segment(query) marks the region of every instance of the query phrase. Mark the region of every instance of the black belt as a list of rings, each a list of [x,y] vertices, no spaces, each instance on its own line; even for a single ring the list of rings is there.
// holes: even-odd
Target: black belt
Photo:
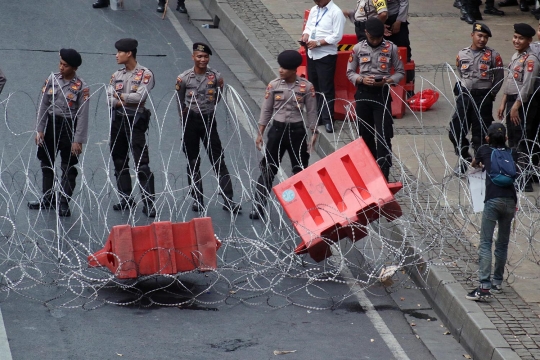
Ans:
[[[48,115],[49,119],[54,119],[56,121],[69,121],[69,122],[73,121],[72,118],[67,118],[62,116],[50,114]]]
[[[518,94],[513,94],[515,95],[506,95],[506,99],[507,103],[509,101],[516,101],[518,98]]]
[[[201,114],[193,111],[189,111],[187,117],[190,118],[196,119],[209,120],[213,119],[214,115],[214,113],[213,112],[206,114]]]
[[[388,91],[387,87],[385,86],[381,87],[369,86],[361,84],[357,86],[357,87],[360,92],[374,93],[379,94],[384,94],[383,91],[387,93]]]
[[[278,121],[274,121],[273,123],[273,127],[274,127],[277,129],[283,129],[287,127],[287,126],[292,130],[301,129],[305,129],[304,122],[302,121],[297,122],[293,123],[286,123]]]
[[[473,96],[484,96],[490,93],[491,89],[474,89],[470,90],[466,90]]]

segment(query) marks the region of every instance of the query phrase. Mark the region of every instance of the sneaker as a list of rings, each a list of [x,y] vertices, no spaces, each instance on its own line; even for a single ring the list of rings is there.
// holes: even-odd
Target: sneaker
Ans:
[[[503,285],[499,284],[498,285],[492,284],[492,286],[490,290],[490,292],[494,294],[498,294],[502,293],[502,286]]]
[[[487,289],[477,288],[466,295],[466,299],[475,301],[488,299],[492,297],[492,295],[489,289]]]

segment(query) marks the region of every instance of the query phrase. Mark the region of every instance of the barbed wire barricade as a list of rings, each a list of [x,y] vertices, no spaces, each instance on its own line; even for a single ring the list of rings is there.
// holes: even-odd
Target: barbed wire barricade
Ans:
[[[171,93],[161,99],[149,97],[144,106],[152,112],[147,138],[150,150],[150,164],[155,176],[156,200],[156,219],[149,219],[141,213],[142,201],[124,211],[114,211],[111,206],[121,200],[115,185],[114,170],[109,150],[111,118],[105,94],[107,85],[94,83],[91,87],[89,137],[78,163],[78,185],[71,198],[71,217],[59,217],[54,209],[29,210],[25,203],[41,198],[41,172],[36,156],[34,121],[37,103],[31,94],[20,92],[11,93],[3,102],[2,143],[0,163],[0,256],[1,300],[11,296],[20,296],[52,308],[65,307],[95,309],[106,304],[148,306],[214,307],[240,304],[269,306],[275,308],[293,305],[314,309],[335,308],[352,296],[357,289],[365,290],[388,279],[386,290],[391,293],[406,284],[395,275],[415,265],[425,277],[431,266],[464,262],[468,264],[466,277],[475,280],[476,243],[480,226],[480,215],[472,211],[472,199],[466,178],[455,175],[453,167],[458,160],[448,139],[448,127],[437,133],[429,133],[425,113],[413,113],[415,125],[422,132],[405,140],[394,137],[392,179],[403,183],[403,188],[395,197],[404,210],[404,215],[390,222],[384,220],[385,213],[369,225],[351,223],[351,227],[367,235],[360,239],[344,239],[336,243],[330,240],[333,256],[317,263],[307,255],[295,255],[299,237],[278,201],[272,195],[268,200],[265,219],[250,221],[247,214],[254,198],[261,154],[254,146],[258,117],[234,88],[227,86],[214,114],[236,198],[244,208],[244,213],[223,212],[218,179],[207,157],[201,152],[201,175],[204,186],[204,208],[198,213],[192,211],[189,184],[186,172],[187,161],[182,150],[183,136],[176,104],[176,93]],[[192,271],[167,275],[154,274],[132,279],[119,279],[107,269],[88,267],[88,256],[102,248],[113,226],[126,224],[132,226],[147,225],[154,221],[186,222],[198,216],[212,218],[213,227],[222,244],[218,254],[218,268],[209,272]],[[511,282],[522,265],[539,265],[538,222],[539,199],[519,191],[520,204],[511,241],[507,276]],[[416,89],[432,88],[442,95],[437,116],[450,120],[455,108],[455,101],[450,94],[456,77],[448,65],[446,70],[436,74],[436,82],[417,77]],[[332,136],[337,140],[346,133],[357,139],[357,117],[351,101],[346,121]],[[349,221],[331,204],[317,204],[318,211],[330,214],[338,222]],[[54,191],[60,192],[59,180],[60,168],[56,165]],[[539,177],[538,167],[531,162],[527,164],[529,173]],[[137,175],[132,167],[130,175],[138,185]],[[367,205],[359,197],[358,209]],[[284,161],[283,172],[291,174]],[[469,250],[465,253],[455,250],[463,247]],[[131,196],[140,199],[135,189]]]

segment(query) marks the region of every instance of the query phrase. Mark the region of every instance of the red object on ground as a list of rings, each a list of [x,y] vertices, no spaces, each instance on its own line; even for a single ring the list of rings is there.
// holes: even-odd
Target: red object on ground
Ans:
[[[430,109],[433,104],[435,104],[439,97],[439,93],[431,89],[426,89],[411,97],[407,101],[412,111],[425,111]]]
[[[185,223],[157,222],[147,226],[137,226],[121,225],[113,227],[103,249],[87,257],[89,267],[106,267],[120,279],[136,278],[143,275],[164,274],[173,274],[197,269],[201,271],[211,271],[217,269],[217,251],[222,244],[215,236],[210,217],[197,218]]]
[[[273,190],[303,242],[295,250],[296,254],[308,253],[314,260],[319,262],[332,255],[330,249],[330,244],[346,237],[355,242],[367,235],[365,228],[368,224],[382,216],[391,221],[403,214],[394,196],[402,187],[401,183],[387,183],[379,167],[362,138],[350,143],[281,183],[275,186]]]

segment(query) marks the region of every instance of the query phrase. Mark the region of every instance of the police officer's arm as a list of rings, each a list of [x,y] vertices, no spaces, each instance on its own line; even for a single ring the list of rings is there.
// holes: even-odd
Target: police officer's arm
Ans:
[[[349,80],[354,86],[358,86],[362,81],[363,80],[362,76],[357,73],[358,64],[358,60],[357,53],[356,49],[358,45],[359,44],[355,45],[350,55],[347,66],[347,71],[346,73]]]
[[[514,124],[518,125],[521,123],[521,119],[519,115],[519,111],[522,106],[522,102],[527,102],[533,89],[535,80],[538,74],[539,66],[539,62],[535,55],[529,57],[526,61],[525,66],[522,85],[519,91],[518,97],[510,110],[510,119]]]
[[[177,77],[176,86],[176,97],[178,109],[178,112],[181,119],[186,114],[187,107],[185,103],[186,83],[184,82],[180,75]]]
[[[501,98],[501,103],[498,110],[498,117],[501,122],[504,118],[504,114],[506,106],[507,96],[508,95],[504,94],[502,100]]]
[[[372,0],[372,2],[377,12],[377,18],[384,24],[388,18],[388,13],[387,4],[386,0]]]
[[[153,88],[155,84],[154,77],[152,70],[146,69],[143,75],[142,80],[136,92],[134,93],[125,93],[121,94],[121,100],[127,105],[138,105],[142,107],[146,101],[149,93]]]
[[[88,127],[89,109],[89,104],[90,90],[87,84],[83,83],[82,89],[78,96],[77,102],[78,104],[78,110],[76,115],[77,121],[77,125],[75,130],[74,139],[71,150],[74,155],[78,155],[82,153],[83,144],[87,142]]]
[[[385,78],[385,83],[390,84],[394,83],[396,84],[400,82],[403,78],[405,74],[403,63],[400,59],[398,53],[398,47],[394,44],[391,51],[392,53],[392,64],[394,68],[394,74],[387,78]]]
[[[218,85],[218,93],[215,98],[216,100],[216,105],[221,99],[223,94],[224,86],[224,80],[222,76],[219,72],[215,72],[216,76],[216,80]]]
[[[316,94],[313,84],[310,84],[309,92],[310,93],[304,96],[304,102],[306,110],[307,123],[307,127],[311,130],[312,136],[309,144],[308,145],[308,152],[310,152],[314,149],[316,140],[317,140],[318,131],[316,128],[318,120],[318,116]]]
[[[114,73],[111,77],[109,85],[107,88],[107,93],[108,103],[110,104],[111,108],[115,109],[116,108],[118,103],[119,103],[118,97],[116,96],[115,81],[115,75]]]
[[[392,26],[391,29],[393,34],[396,34],[400,32],[402,23],[407,21],[408,18],[409,0],[399,0],[400,5],[398,15],[396,20]]]
[[[3,72],[2,71],[1,69],[0,71],[0,93],[1,93],[5,85],[7,80]]]
[[[260,116],[258,123],[258,132],[256,140],[256,146],[259,151],[261,150],[263,142],[263,135],[265,130],[273,115],[274,97],[271,91],[272,87],[271,82],[267,87],[265,95],[265,98],[261,107],[261,111]]]
[[[48,83],[54,81],[52,74],[45,82],[42,88],[39,104],[37,115],[37,121],[36,132],[37,132],[36,136],[35,141],[37,145],[41,146],[43,142],[45,129],[48,119],[48,111],[50,104],[50,96],[48,93]]]
[[[491,93],[494,99],[500,90],[503,84],[504,77],[505,77],[502,58],[499,53],[494,51],[493,58],[492,62],[493,62],[492,66],[493,76],[493,86],[491,90]]]

